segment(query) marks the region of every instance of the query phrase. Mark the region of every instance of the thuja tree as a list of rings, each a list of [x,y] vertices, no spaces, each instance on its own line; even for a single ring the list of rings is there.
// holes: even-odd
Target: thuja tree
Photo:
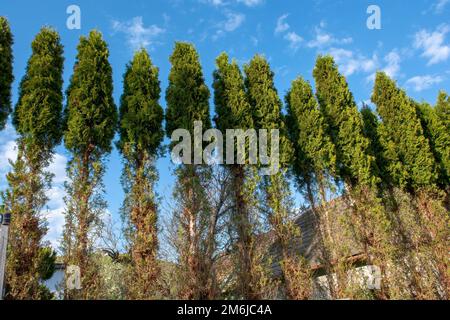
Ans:
[[[289,249],[298,238],[300,231],[293,220],[292,199],[286,175],[288,165],[292,157],[292,147],[288,137],[281,108],[282,104],[274,84],[274,75],[267,60],[263,56],[256,55],[248,64],[244,66],[247,97],[252,109],[254,127],[258,130],[264,129],[269,131],[268,136],[267,153],[278,152],[280,168],[271,175],[263,176],[261,180],[262,202],[261,208],[268,223],[269,230],[273,233],[277,242],[281,249],[281,261],[280,261],[285,292],[288,298],[294,299],[298,297],[298,292],[296,284],[301,273],[298,257]],[[271,130],[279,130],[279,147],[272,150]],[[263,148],[260,136],[259,147]]]
[[[67,92],[67,105],[65,110],[66,126],[64,136],[65,145],[71,154],[68,170],[69,181],[67,185],[66,210],[66,221],[63,245],[65,261],[67,265],[74,265],[80,268],[82,289],[78,291],[66,290],[66,298],[94,298],[98,280],[95,265],[90,263],[90,257],[94,249],[94,233],[101,222],[101,217],[106,208],[106,204],[102,197],[103,186],[102,179],[105,169],[105,158],[111,150],[111,144],[117,125],[117,111],[113,99],[112,70],[108,60],[109,52],[107,45],[98,31],[91,31],[88,37],[81,37],[73,73]]]
[[[437,115],[442,122],[446,129],[446,133],[450,132],[450,96],[448,96],[444,91],[440,91],[438,97],[437,102],[435,107],[435,111]],[[446,193],[447,191],[446,205],[448,210],[449,208],[450,211],[450,183],[447,182]]]
[[[340,73],[332,57],[328,56],[319,56],[313,72],[316,84],[318,102],[327,126],[327,131],[336,149],[336,180],[344,182],[345,190],[346,209],[333,219],[340,219],[350,234],[357,241],[345,241],[341,244],[333,243],[335,254],[339,257],[337,267],[341,273],[342,277],[338,277],[337,296],[358,294],[359,289],[353,286],[345,271],[350,266],[347,258],[355,245],[362,247],[366,259],[370,263],[375,263],[382,268],[388,264],[390,248],[389,228],[390,223],[386,212],[381,204],[377,188],[380,181],[379,174],[375,159],[371,152],[370,140],[365,136],[363,119],[358,109],[345,77]]]
[[[255,299],[261,297],[259,290],[258,267],[259,269],[258,256],[255,251],[256,240],[255,236],[257,221],[255,214],[255,168],[248,164],[248,157],[245,157],[246,164],[239,164],[227,165],[226,169],[230,172],[231,178],[232,201],[231,224],[231,236],[234,255],[234,267],[236,276],[235,285],[238,297],[246,299]],[[222,53],[216,60],[216,69],[213,75],[214,99],[216,115],[215,120],[217,128],[223,133],[230,129],[239,129],[245,131],[253,128],[252,112],[246,96],[243,76],[235,60],[230,62],[226,53]],[[231,150],[224,149],[225,153],[231,152],[235,155],[237,148],[234,136]],[[224,145],[229,146],[225,138]]]
[[[445,125],[444,121],[442,121],[435,109],[430,105],[426,103],[415,103],[416,107],[424,132],[425,137],[427,138],[430,144],[431,150],[438,166],[438,183],[441,188],[444,189],[450,184],[450,132]]]
[[[392,183],[403,188],[414,189],[431,186],[436,183],[437,179],[436,164],[430,148],[429,142],[424,135],[420,120],[417,114],[413,102],[407,97],[406,93],[398,88],[393,80],[388,77],[384,72],[377,73],[376,80],[372,97],[372,101],[377,107],[377,112],[383,120],[379,127],[380,135],[380,140],[385,150],[385,157],[389,161],[388,170],[392,180]]]
[[[214,226],[215,222],[207,195],[207,184],[211,172],[209,167],[194,163],[194,154],[185,149],[187,161],[177,166],[176,171],[177,182],[174,192],[175,205],[174,212],[174,221],[177,239],[173,239],[178,256],[178,267],[179,285],[178,296],[187,299],[199,299],[214,298],[216,291],[214,287],[215,277],[211,262],[213,250],[207,248],[214,248],[215,242]],[[172,67],[169,76],[169,85],[166,92],[167,109],[166,114],[166,133],[170,139],[174,130],[183,129],[190,134],[184,140],[194,136],[194,121],[200,121],[204,131],[212,126],[209,111],[209,90],[205,83],[203,74],[198,55],[194,47],[190,43],[177,42],[170,58]],[[189,140],[185,141],[194,151],[194,142]],[[179,141],[173,141],[172,146]]]
[[[439,93],[436,105],[436,112],[441,120],[444,124],[446,127],[447,132],[450,132],[450,96],[446,93],[443,91],[439,92]]]
[[[316,203],[315,194],[320,192],[323,198],[322,201],[326,201],[326,188],[329,187],[329,176],[334,174],[336,161],[335,148],[326,132],[326,126],[310,84],[300,77],[292,82],[292,86],[286,96],[287,114],[288,112],[287,122],[289,133],[295,152],[295,157],[293,162],[292,169],[298,184],[300,190],[306,190],[305,194],[313,207]]]
[[[120,139],[117,145],[124,159],[124,170],[122,176],[122,182],[126,195],[122,210],[123,215],[128,227],[126,235],[129,242],[132,261],[132,268],[128,285],[128,297],[132,299],[149,299],[157,296],[157,283],[159,270],[157,258],[158,245],[157,232],[157,206],[155,198],[154,185],[157,178],[157,173],[154,166],[163,137],[163,111],[158,101],[160,97],[160,83],[158,79],[158,68],[154,66],[147,52],[143,49],[135,54],[124,75],[124,91],[121,98],[119,118],[119,127]]]
[[[330,176],[334,175],[336,158],[334,145],[326,132],[325,123],[310,84],[300,77],[292,82],[292,86],[286,95],[287,115],[287,125],[289,134],[294,150],[294,157],[291,168],[299,189],[306,197],[319,222],[320,242],[319,250],[321,254],[321,259],[328,271],[332,270],[331,262],[332,258],[328,249],[327,241],[330,237],[331,230],[324,227],[329,225],[329,216],[326,207],[328,190],[333,187],[330,181]],[[303,283],[304,299],[311,296],[311,285]],[[331,277],[328,285],[332,289]]]
[[[46,191],[50,189],[52,176],[46,169],[51,162],[54,153],[54,149],[60,142],[62,134],[61,126],[62,96],[63,49],[57,32],[49,28],[43,28],[37,35],[32,43],[32,54],[27,64],[26,73],[21,82],[18,102],[15,108],[13,116],[13,123],[19,135],[17,140],[18,150],[18,158],[12,165],[12,172],[7,175],[9,187],[3,195],[4,205],[4,211],[12,213],[12,218],[8,256],[6,281],[8,288],[7,297],[14,299],[37,299],[46,297],[46,293],[40,284],[40,250],[45,245],[43,238],[47,231],[46,222],[42,216],[42,212],[47,201]]]
[[[319,56],[317,60],[313,73],[316,84],[316,94],[319,102],[320,108],[326,122],[329,135],[336,147],[337,167],[337,175],[350,187],[357,184],[372,186],[376,184],[377,180],[375,161],[368,151],[369,145],[369,140],[363,135],[363,122],[358,110],[352,94],[349,88],[345,77],[339,73],[338,68],[331,56]]]
[[[395,206],[398,212],[397,217],[401,224],[398,228],[404,251],[408,254],[409,289],[405,294],[415,298],[440,298],[448,295],[448,275],[446,271],[446,251],[448,247],[448,213],[442,204],[442,197],[436,187],[438,179],[437,163],[430,146],[430,142],[425,135],[415,104],[385,73],[379,72],[376,77],[372,100],[376,104],[378,113],[382,119],[379,129],[380,141],[384,149],[384,156],[388,161],[387,170],[394,187],[407,192],[397,199]],[[401,205],[406,202],[405,206]]]
[[[8,21],[5,17],[0,17],[0,131],[4,128],[8,117],[11,111],[11,86],[14,79],[13,74],[13,54],[12,52],[13,38]]]

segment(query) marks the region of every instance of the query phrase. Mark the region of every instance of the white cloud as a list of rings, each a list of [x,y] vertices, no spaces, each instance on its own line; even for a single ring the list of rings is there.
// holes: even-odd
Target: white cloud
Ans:
[[[277,34],[287,31],[290,27],[288,23],[285,21],[289,15],[290,14],[284,14],[277,19],[277,22],[276,27],[274,33]]]
[[[8,141],[0,146],[0,174],[3,176],[10,171],[11,167],[9,161],[15,161],[17,157],[17,146],[14,140],[10,140],[12,141]]]
[[[330,33],[328,33],[324,30],[322,29],[325,27],[325,23],[321,22],[320,26],[315,28],[315,38],[307,43],[308,48],[322,48],[328,46],[337,44],[342,45],[349,44],[353,42],[353,39],[350,37],[340,39],[335,37]]]
[[[208,3],[213,5],[214,6],[221,6],[225,5],[225,1],[223,0],[206,0],[207,3],[208,1]]]
[[[241,26],[245,19],[245,15],[244,15],[240,13],[235,13],[229,12],[227,13],[226,14],[227,20],[224,22],[223,27],[225,31],[230,32],[234,31],[235,30]]]
[[[396,50],[393,50],[387,54],[383,60],[387,63],[383,70],[389,77],[395,78],[400,70],[400,66],[401,58],[399,54]]]
[[[303,38],[296,33],[294,32],[290,32],[286,34],[285,33],[284,39],[288,41],[289,43],[289,48],[295,51],[298,50],[298,49],[300,45],[303,40]]]
[[[450,57],[450,46],[445,44],[444,43],[446,35],[450,30],[450,25],[444,24],[437,27],[435,31],[429,33],[427,30],[423,29],[416,33],[415,36],[414,46],[415,48],[423,50],[422,56],[429,59],[428,65],[432,65],[440,62],[445,61]]]
[[[216,33],[213,36],[213,40],[216,40],[227,33],[228,32],[232,32],[239,28],[242,25],[245,20],[245,15],[241,13],[236,13],[228,11],[225,13],[226,19],[218,24]]]
[[[440,83],[445,80],[444,79],[444,78],[440,76],[436,76],[427,75],[423,76],[416,76],[411,78],[406,81],[406,86],[408,87],[412,87],[415,91],[420,92],[424,90],[428,89],[434,85]]]
[[[252,7],[257,6],[263,3],[265,1],[263,0],[237,0],[238,3],[242,3],[249,7]]]
[[[0,186],[6,185],[6,180],[5,175],[10,171],[11,167],[8,160],[15,161],[17,157],[17,146],[15,141],[17,137],[16,131],[12,125],[8,122],[4,130],[0,132]]]
[[[201,3],[206,3],[212,5],[216,7],[226,6],[232,3],[232,2],[239,3],[243,4],[248,7],[254,7],[259,5],[263,3],[265,1],[263,0],[232,0],[228,1],[224,0],[200,0]]]
[[[66,170],[67,162],[67,158],[63,155],[56,153],[53,158],[52,162],[49,167],[48,170],[53,174],[54,174],[53,182],[56,183],[64,183],[67,179]]]
[[[156,25],[151,25],[147,27],[144,26],[142,17],[138,16],[131,19],[130,21],[122,22],[115,20],[112,23],[112,27],[115,32],[119,32],[124,33],[127,39],[128,44],[132,50],[137,50],[143,47],[146,48],[151,48],[155,44],[156,38],[166,31],[162,28],[161,28]]]
[[[54,209],[50,209],[46,212],[44,214],[49,226],[49,230],[44,239],[45,241],[49,241],[51,245],[54,249],[58,248],[60,244],[60,240],[62,236],[63,231],[65,222],[64,210],[64,206],[62,206]]]
[[[345,76],[349,76],[355,73],[362,72],[369,73],[367,72],[372,72],[377,68],[378,64],[378,58],[376,54],[369,58],[361,54],[353,52],[353,51],[340,48],[332,48],[329,52],[334,58],[336,63],[340,66],[341,71]]]
[[[399,74],[401,69],[400,62],[401,64],[401,59],[400,55],[397,50],[398,49],[395,49],[391,51],[383,58],[384,66],[379,69],[380,71],[385,72],[388,76],[392,78],[396,78]],[[375,77],[376,77],[375,73],[373,73],[366,78],[367,82],[371,82],[375,81]]]
[[[450,0],[437,0],[436,3],[433,4],[433,9],[435,13],[439,14],[443,12],[445,8],[450,2]]]

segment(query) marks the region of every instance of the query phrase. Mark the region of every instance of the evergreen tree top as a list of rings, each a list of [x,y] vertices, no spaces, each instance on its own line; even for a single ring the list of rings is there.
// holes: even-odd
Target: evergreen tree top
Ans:
[[[0,130],[4,129],[7,119],[12,109],[11,104],[11,86],[14,79],[13,72],[13,52],[12,54],[13,36],[9,24],[8,20],[4,17],[0,16]]]
[[[290,136],[292,142],[295,150],[295,159],[293,163],[293,170],[301,188],[305,184],[311,184],[314,177],[325,176],[327,172],[334,173],[336,159],[334,146],[326,133],[325,125],[311,86],[309,82],[305,81],[302,77],[299,77],[292,82],[292,86],[286,96],[287,114],[287,123]]]
[[[385,158],[389,161],[388,170],[393,182],[397,185],[413,189],[431,186],[436,182],[437,177],[435,161],[430,149],[429,141],[424,135],[423,129],[414,104],[407,96],[403,89],[398,88],[396,82],[388,77],[384,72],[377,72],[372,98],[372,102],[377,105],[377,111],[381,118],[382,122],[379,127],[380,135],[380,141],[385,150]]]
[[[350,108],[356,108],[356,104],[345,77],[340,73],[336,64],[332,56],[327,55],[325,56],[320,56],[317,58],[315,67],[313,71],[313,75],[315,79],[317,96],[320,107],[329,125],[332,134],[336,135],[345,114],[345,109]]]
[[[194,126],[194,121],[202,121],[204,130],[211,127],[211,122],[209,108],[209,101],[210,93],[208,87],[206,86],[198,54],[193,45],[189,43],[181,42],[176,42],[172,55],[170,56],[171,68],[169,76],[169,85],[166,91],[167,110],[166,111],[166,134],[170,137],[173,131],[177,129],[188,129],[192,134]]]
[[[227,53],[221,53],[216,60],[216,69],[213,74],[214,80],[213,86],[214,88],[214,99],[217,115],[215,119],[218,129],[224,132],[227,129],[245,129],[252,128],[252,119],[251,108],[246,97],[244,81],[243,77],[238,65],[234,59],[230,64]]]
[[[73,152],[99,151],[101,153],[111,151],[111,142],[115,133],[117,117],[117,111],[113,99],[112,69],[108,60],[109,56],[109,52],[108,47],[100,32],[94,30],[90,32],[89,36],[80,38],[74,70],[67,92],[66,122],[66,130],[64,138],[67,149]]]
[[[131,144],[136,152],[146,152],[151,156],[155,155],[160,147],[164,134],[162,129],[163,113],[163,109],[159,104],[159,100],[161,91],[158,76],[159,72],[157,67],[153,65],[149,55],[145,49],[143,49],[135,53],[133,60],[128,64],[124,76],[124,91],[121,97],[119,124],[120,139],[118,143],[119,151],[123,152],[126,144]]]
[[[374,157],[370,155],[369,140],[364,136],[362,119],[347,82],[344,76],[340,74],[337,66],[331,56],[319,56],[316,63],[313,73],[316,84],[316,94],[319,102],[320,108],[326,123],[328,132],[336,148],[338,175],[349,185],[360,184],[368,186],[373,186],[378,182],[377,171]]]
[[[279,129],[280,143],[279,149],[280,151],[280,163],[287,164],[291,161],[293,153],[292,146],[288,138],[285,123],[285,119],[282,113],[282,103],[274,83],[274,74],[265,58],[260,55],[255,55],[249,63],[244,66],[244,71],[246,76],[245,83],[247,98],[252,110],[253,122],[255,129],[264,129],[268,130],[275,129]]]
[[[62,125],[61,118],[63,96],[62,91],[63,80],[62,76],[63,70],[63,47],[60,42],[59,34],[53,29],[45,26],[36,36],[32,43],[32,54],[28,61],[25,75],[20,84],[19,95],[19,99],[13,114],[13,123],[20,134],[46,146],[51,148],[60,143],[62,135],[61,131]]]
[[[450,96],[444,91],[440,91],[439,93],[437,102],[436,107],[436,112],[439,117],[446,127],[447,128],[447,132],[450,132]]]
[[[274,84],[274,74],[265,58],[260,55],[255,55],[252,60],[248,64],[243,67],[246,75],[245,83],[247,90],[248,100],[252,107],[253,111],[254,124],[259,129],[280,129],[283,125],[281,118],[281,110],[282,104]]]
[[[422,103],[415,103],[418,115],[420,119],[425,136],[428,140],[433,154],[439,168],[439,184],[445,188],[450,184],[450,132],[446,127],[444,122],[439,116],[436,109],[429,104],[424,102]]]

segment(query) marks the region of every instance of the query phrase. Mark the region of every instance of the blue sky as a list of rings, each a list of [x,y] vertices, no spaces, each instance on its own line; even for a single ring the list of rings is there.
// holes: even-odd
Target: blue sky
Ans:
[[[370,0],[303,0],[173,0],[83,1],[43,0],[39,1],[1,0],[0,13],[9,19],[15,38],[14,53],[15,57],[14,68],[13,103],[17,101],[18,84],[24,73],[32,39],[43,25],[53,26],[60,33],[65,50],[65,62],[64,79],[66,88],[74,63],[78,38],[95,28],[101,31],[109,45],[114,81],[114,99],[118,103],[122,88],[122,74],[134,51],[142,45],[147,48],[155,65],[159,66],[162,91],[161,104],[165,107],[164,97],[170,65],[168,59],[176,40],[193,42],[199,52],[207,84],[211,87],[215,58],[224,50],[241,64],[246,63],[255,53],[262,53],[268,58],[275,73],[275,81],[279,94],[283,97],[293,79],[299,75],[311,80],[315,57],[321,53],[331,53],[347,78],[358,104],[370,100],[374,71],[384,70],[398,81],[413,98],[434,103],[439,89],[450,89],[450,0]],[[50,169],[55,175],[55,183],[49,194],[50,201],[46,215],[50,224],[49,240],[55,245],[62,229],[65,164],[69,156],[63,147],[58,147],[54,162]],[[115,150],[109,158],[105,182],[109,211],[116,221],[123,196],[120,180],[122,164],[119,156]],[[0,189],[6,189],[5,175],[9,168],[7,158],[15,158],[14,131],[10,124],[0,135]],[[160,176],[157,190],[163,201],[162,211],[166,216],[174,181],[171,172],[173,168],[168,158],[158,160]],[[72,4],[81,7],[81,30],[70,30],[66,27],[67,7]],[[369,30],[366,25],[367,9],[373,3],[381,8],[381,30]]]

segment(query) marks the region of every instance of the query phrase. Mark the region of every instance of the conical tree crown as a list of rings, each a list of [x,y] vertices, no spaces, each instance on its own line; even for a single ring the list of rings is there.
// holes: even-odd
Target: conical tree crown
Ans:
[[[313,74],[316,83],[316,92],[320,108],[326,120],[333,140],[336,140],[339,134],[340,125],[346,120],[346,110],[349,108],[356,108],[353,96],[348,86],[348,84],[344,76],[340,74],[337,66],[331,56],[319,56],[317,59]]]
[[[117,118],[117,111],[113,100],[112,69],[108,60],[109,52],[106,42],[102,39],[102,35],[97,31],[91,31],[88,37],[81,37],[78,47],[78,52],[75,65],[74,70],[67,93],[66,121],[65,144],[70,151],[77,152],[83,152],[87,150],[94,149],[100,152],[109,152],[111,149],[111,142],[115,133]]]
[[[62,91],[63,80],[62,76],[64,59],[63,56],[63,47],[60,42],[60,38],[57,32],[50,28],[43,28],[37,35],[32,43],[32,54],[27,64],[26,73],[21,82],[20,86],[19,99],[13,114],[13,122],[17,130],[22,136],[33,139],[37,143],[52,148],[60,142],[62,135],[62,123],[61,118],[63,96]]]
[[[264,129],[268,130],[275,129],[279,129],[280,139],[280,163],[288,164],[292,157],[292,146],[288,138],[283,115],[281,111],[282,104],[274,84],[274,74],[265,58],[260,55],[256,55],[248,64],[244,66],[244,71],[246,76],[245,83],[247,98],[252,110],[253,122],[255,129]]]
[[[252,128],[252,116],[251,109],[246,97],[244,81],[242,74],[236,61],[229,62],[228,54],[222,53],[216,60],[217,69],[213,73],[214,81],[213,85],[214,89],[214,99],[217,117],[215,121],[219,130],[223,132],[227,129],[243,129]]]
[[[173,131],[177,129],[186,129],[193,133],[194,121],[202,121],[204,130],[211,126],[209,107],[209,101],[210,93],[208,87],[206,86],[198,54],[192,44],[181,42],[177,42],[170,59],[172,65],[169,77],[169,85],[166,92],[167,109],[166,112],[166,133],[170,138]]]
[[[444,91],[440,91],[438,96],[438,100],[436,106],[436,112],[438,116],[446,127],[447,132],[450,132],[450,96],[445,93]]]
[[[437,110],[427,103],[416,103],[417,113],[419,116],[425,136],[429,141],[431,149],[439,168],[439,182],[443,187],[450,185],[450,131],[448,131],[443,122],[439,117],[436,111]]]
[[[292,87],[286,96],[287,114],[287,122],[289,134],[295,150],[295,159],[293,165],[293,170],[301,187],[307,183],[311,183],[314,178],[318,175],[324,175],[327,171],[334,173],[336,157],[335,156],[335,148],[325,130],[325,124],[321,114],[310,83],[300,77],[292,82]]]
[[[13,38],[8,21],[5,17],[0,17],[0,131],[4,128],[8,117],[11,111],[11,86],[14,79],[13,72],[13,54],[12,52]]]
[[[437,177],[434,158],[431,152],[428,141],[425,136],[419,119],[417,115],[415,107],[404,91],[398,88],[395,82],[382,72],[378,72],[376,78],[372,97],[372,101],[377,107],[377,112],[383,120],[379,127],[380,141],[385,150],[384,155],[388,163],[387,169],[394,184],[403,187],[413,188],[414,189],[429,186],[435,183]]]
[[[328,128],[328,132],[336,148],[338,175],[347,183],[351,185],[358,183],[366,185],[375,185],[378,181],[375,159],[369,154],[369,140],[364,136],[362,119],[344,76],[339,73],[338,68],[331,56],[319,56],[313,73],[316,83],[317,96],[321,110]]]
[[[159,148],[164,135],[162,126],[163,116],[163,110],[159,103],[160,93],[161,93],[158,68],[154,66],[146,50],[142,49],[136,53],[132,61],[127,67],[124,77],[124,91],[121,97],[119,128],[120,138],[118,145],[120,151],[127,144],[132,144],[135,151],[140,152],[144,151],[151,155],[155,155]]]

